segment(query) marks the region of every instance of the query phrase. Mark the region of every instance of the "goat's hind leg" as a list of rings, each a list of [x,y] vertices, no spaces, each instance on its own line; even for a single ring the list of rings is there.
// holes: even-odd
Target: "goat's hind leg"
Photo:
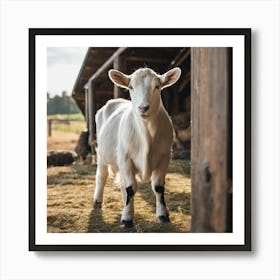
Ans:
[[[102,163],[98,163],[97,167],[96,176],[96,183],[94,197],[94,208],[100,208],[102,207],[103,197],[104,187],[106,183],[108,175],[108,166]]]

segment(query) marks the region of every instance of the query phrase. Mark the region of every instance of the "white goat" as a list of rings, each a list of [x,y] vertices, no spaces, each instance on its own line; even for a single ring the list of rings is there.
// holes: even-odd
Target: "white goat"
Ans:
[[[165,205],[164,194],[164,190],[165,178],[171,155],[171,148],[173,140],[173,128],[171,120],[162,103],[161,96],[161,90],[174,84],[179,78],[181,74],[180,68],[175,68],[162,75],[156,74],[152,69],[142,67],[129,76],[117,70],[110,70],[108,74],[113,83],[120,87],[128,89],[132,100],[118,99],[109,100],[96,114],[97,147],[97,162],[96,185],[94,197],[94,207],[101,207],[103,199],[103,192],[108,174],[108,167],[115,172],[118,172],[122,181],[121,188],[124,206],[121,219],[121,223],[126,227],[132,227],[133,223],[134,209],[134,196],[137,190],[137,179],[142,182],[151,181],[152,188],[156,198],[156,214],[160,222],[169,222],[169,215]]]

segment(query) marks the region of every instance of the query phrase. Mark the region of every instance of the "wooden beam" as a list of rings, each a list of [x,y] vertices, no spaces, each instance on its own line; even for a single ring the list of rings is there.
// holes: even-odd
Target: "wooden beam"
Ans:
[[[117,49],[116,47],[95,47],[97,48],[93,47],[95,48],[90,48],[90,50],[91,54],[96,55],[109,55]]]
[[[120,47],[122,48],[118,48],[116,52],[114,52],[112,56],[106,61],[105,62],[91,77],[88,82],[96,80],[104,71],[108,69],[111,64],[113,63],[114,59],[122,53],[128,48],[125,47]]]
[[[165,58],[146,57],[140,56],[128,56],[126,59],[126,61],[131,62],[139,62],[139,61],[144,63],[145,62],[157,63],[161,63],[165,64],[170,62],[170,60]]]
[[[228,131],[228,95],[229,97],[228,84],[229,79],[228,72],[228,63],[227,48],[192,48],[191,77],[192,129],[191,150],[191,164],[192,168],[191,172],[192,186],[192,232],[225,232],[227,225],[227,218],[228,166],[228,149],[227,145]]]
[[[178,53],[174,59],[173,59],[168,68],[168,70],[175,67],[180,66],[183,62],[185,60],[190,56],[190,48],[182,48]]]
[[[124,72],[125,70],[125,63],[124,59],[121,55],[117,55],[119,56],[116,56],[113,62],[113,67],[116,71],[117,70]],[[123,89],[119,87],[114,84],[114,88],[113,97],[116,98],[123,98],[124,96]]]
[[[93,154],[95,151],[95,136],[96,132],[95,119],[96,108],[95,93],[94,82],[92,81],[90,81],[88,85],[88,111],[89,129],[89,145],[91,146],[92,152]]]
[[[85,91],[85,116],[87,129],[89,132],[89,102],[88,98],[89,100],[88,96],[89,95],[88,93],[88,89],[84,89]]]

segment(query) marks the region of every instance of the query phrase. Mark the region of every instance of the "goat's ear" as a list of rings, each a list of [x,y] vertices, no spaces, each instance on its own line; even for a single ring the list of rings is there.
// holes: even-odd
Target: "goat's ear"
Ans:
[[[131,77],[117,70],[111,69],[108,73],[109,77],[113,83],[120,87],[124,88],[129,89],[130,78]]]
[[[177,82],[181,75],[181,69],[178,67],[177,67],[170,70],[164,74],[160,76],[161,85],[161,89],[163,89],[172,85]]]

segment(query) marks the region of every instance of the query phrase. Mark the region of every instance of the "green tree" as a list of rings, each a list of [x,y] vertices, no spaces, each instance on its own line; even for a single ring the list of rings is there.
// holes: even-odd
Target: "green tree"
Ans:
[[[51,94],[47,93],[47,113],[48,115],[59,114],[74,114],[81,113],[76,103],[72,98],[71,96],[68,96],[66,91],[62,91],[62,96],[56,95],[54,97],[50,97],[50,95]]]

